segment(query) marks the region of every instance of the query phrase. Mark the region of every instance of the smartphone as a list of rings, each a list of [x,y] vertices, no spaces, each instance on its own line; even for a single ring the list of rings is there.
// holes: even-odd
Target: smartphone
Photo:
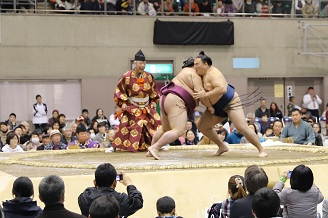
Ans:
[[[289,171],[287,177],[289,179],[290,179],[292,172],[293,171]]]
[[[116,182],[117,181],[123,180],[123,174],[117,174],[116,178]]]

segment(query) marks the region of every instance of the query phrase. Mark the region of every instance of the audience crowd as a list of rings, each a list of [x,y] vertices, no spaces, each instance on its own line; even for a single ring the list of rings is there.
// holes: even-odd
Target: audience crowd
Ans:
[[[132,15],[134,14],[146,16],[157,16],[155,15],[170,16],[176,15],[183,16],[225,16],[232,17],[230,16],[277,17],[289,17],[294,16],[307,18],[316,17],[324,17],[328,16],[328,2],[324,0],[240,0],[179,0],[92,0],[49,0],[48,7],[58,13],[75,13],[75,11],[86,14],[100,14],[123,15]],[[11,12],[15,7],[19,12],[25,12],[32,11],[36,8],[39,1],[16,0],[16,7],[13,6],[13,1],[3,0],[0,5],[1,12]]]

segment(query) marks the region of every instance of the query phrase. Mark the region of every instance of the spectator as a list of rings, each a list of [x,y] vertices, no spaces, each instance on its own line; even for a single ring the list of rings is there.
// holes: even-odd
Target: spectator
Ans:
[[[41,129],[44,133],[46,126],[46,125],[48,122],[47,114],[48,110],[47,105],[44,103],[42,103],[42,98],[40,94],[36,95],[36,101],[38,101],[34,104],[33,105],[33,117],[32,122],[35,126],[35,129]]]
[[[255,112],[255,117],[261,118],[264,115],[262,114],[266,114],[268,116],[266,117],[271,117],[270,114],[269,108],[268,110],[266,107],[266,99],[262,98],[260,101],[260,106]]]
[[[37,205],[37,201],[33,201],[32,197],[34,196],[34,190],[32,181],[27,177],[19,177],[13,182],[12,194],[14,197],[14,199],[3,202],[3,208],[4,214],[6,218],[34,218],[41,214],[42,214],[42,209],[38,206]]]
[[[72,212],[66,209],[65,208],[63,203],[65,198],[65,188],[64,181],[58,176],[54,175],[50,175],[42,179],[39,185],[39,197],[41,201],[45,204],[45,207],[42,215],[38,216],[38,218],[52,218],[56,217],[65,218],[84,218],[86,217]]]
[[[38,130],[34,130],[31,135],[30,138],[30,140],[26,142],[26,143],[22,146],[27,148],[25,149],[28,151],[36,151],[38,147],[42,145],[42,143],[40,143],[40,139],[38,134]]]
[[[76,131],[78,124],[77,125],[74,121],[74,123],[71,123],[70,128],[71,126],[72,135],[76,140]]]
[[[62,134],[61,133],[59,130],[53,130],[50,132],[50,136],[51,142],[49,145],[45,145],[44,151],[45,150],[65,150],[67,145],[63,143],[60,141],[61,139]]]
[[[296,98],[294,96],[290,96],[292,97],[289,97],[289,104],[287,106],[288,115],[290,118],[293,109],[297,109],[301,110],[301,107],[297,106],[296,103]]]
[[[42,137],[42,142],[43,144],[41,146],[37,147],[37,150],[45,150],[45,147],[51,143],[50,135],[48,134],[43,134]]]
[[[189,13],[189,3],[191,6],[190,12],[192,16],[198,16],[200,11],[197,3],[194,2],[194,0],[189,0],[184,6],[184,11],[187,16]]]
[[[323,141],[324,141],[323,137],[321,133],[321,128],[320,124],[316,123],[313,124],[313,128],[315,135],[315,145],[319,146],[323,146]]]
[[[119,218],[119,213],[120,207],[118,201],[112,196],[101,196],[94,200],[91,205],[89,211],[89,218]]]
[[[263,114],[261,118],[261,123],[260,121],[261,129],[261,134],[264,135],[265,133],[266,128],[270,126],[270,123],[268,119],[267,114]]]
[[[48,120],[48,124],[54,125],[52,124],[56,121],[59,122],[59,111],[57,110],[53,110],[52,113],[52,117]]]
[[[91,119],[89,117],[89,113],[87,109],[83,109],[82,111],[82,115],[80,115],[84,118],[83,123],[86,127],[89,127],[91,123]]]
[[[290,179],[290,183],[291,187],[285,187],[284,189],[284,184],[287,180],[289,171],[285,171],[281,177],[279,182],[274,185],[273,190],[278,193],[280,200],[280,204],[284,206],[283,213],[283,217],[289,218],[290,217],[317,217],[317,205],[323,201],[323,195],[313,182],[314,178],[312,171],[309,167],[303,165],[299,165],[291,172]]]
[[[295,3],[295,10],[297,17],[301,17],[299,16],[297,15],[302,15],[302,9],[305,4],[305,1],[303,0],[296,0],[294,1]]]
[[[265,130],[265,132],[263,136],[265,138],[266,137],[270,137],[272,135],[273,131],[272,127],[267,127]]]
[[[196,145],[198,143],[196,139],[196,134],[191,130],[187,130],[186,132],[186,136],[184,145]]]
[[[154,10],[155,8],[156,13],[160,11],[159,10],[161,6],[161,0],[149,0],[149,2],[153,4]]]
[[[97,121],[99,123],[104,121],[108,122],[107,118],[104,114],[102,109],[100,108],[99,107],[96,111],[96,117],[95,115],[92,119],[92,122]]]
[[[106,122],[100,122],[100,124],[99,122],[97,126],[98,128],[98,132],[93,140],[98,142],[101,143],[105,141],[107,141],[106,125]]]
[[[99,133],[98,132],[98,128],[97,125],[98,127],[98,122],[96,121],[92,121],[91,126],[90,124],[89,131],[90,129],[94,130],[95,134]]]
[[[66,116],[63,114],[59,114],[59,121],[60,129],[62,129],[66,126],[65,119],[66,121]]]
[[[232,133],[227,136],[226,141],[227,143],[232,144],[240,144],[240,141],[243,136],[241,133],[240,133],[235,129]]]
[[[277,193],[271,189],[264,187],[255,192],[255,193],[252,200],[252,208],[253,214],[255,218],[268,217],[278,217],[277,215],[280,208],[280,201],[279,197]]]
[[[83,1],[85,0],[80,0],[81,8],[82,12],[84,10],[89,12],[84,12],[82,13],[89,14],[100,14],[101,10],[101,8],[100,4],[98,0],[89,0]]]
[[[232,0],[225,0],[224,7],[224,12],[226,16],[236,16],[234,15],[237,11],[237,8],[236,7],[233,3]]]
[[[255,121],[255,114],[253,113],[248,113],[246,116],[246,118],[249,124],[255,124],[256,128],[257,128],[257,132],[259,132],[260,134],[261,130],[261,125],[260,123]]]
[[[96,135],[94,130],[93,129],[89,129],[88,132],[90,136],[90,139],[93,140],[94,140],[95,136]]]
[[[281,120],[276,120],[275,122],[274,120],[273,127],[273,132],[271,136],[273,136],[280,137],[283,126],[283,124]]]
[[[132,15],[133,13],[133,9],[132,0],[118,0],[116,4],[116,10],[118,14],[125,15]],[[114,125],[111,122],[110,120],[111,125]]]
[[[103,148],[111,148],[113,143],[115,134],[115,130],[111,129],[110,129],[107,134],[107,138],[104,142],[100,143],[100,147]]]
[[[77,139],[72,142],[68,144],[67,149],[77,149],[94,148],[98,148],[100,147],[99,143],[90,139],[86,128],[83,124],[79,124],[76,130],[76,133]]]
[[[317,17],[318,15],[318,9],[314,4],[313,6],[312,0],[306,0],[305,3],[305,4],[302,9],[302,13],[304,18],[310,18]],[[319,117],[319,113],[318,116],[316,117]]]
[[[237,11],[235,12],[239,13],[243,13],[242,8],[243,10],[243,0],[232,0],[233,3]]]
[[[182,218],[181,216],[177,216],[176,209],[175,209],[176,207],[174,199],[168,196],[164,196],[164,197],[159,198],[156,203],[157,215],[159,215],[155,218]]]
[[[326,110],[323,112],[321,117],[326,117],[326,114],[328,110],[328,102],[326,105]],[[327,5],[328,5],[328,4],[327,3]]]
[[[268,183],[268,178],[265,171],[261,168],[259,166],[253,165],[248,167],[245,171],[245,176],[244,174],[246,188],[248,192],[248,194],[245,198],[237,199],[232,205],[230,211],[230,218],[251,217],[253,217],[251,204],[255,192],[259,189],[265,187],[267,187]]]
[[[256,15],[256,3],[251,0],[246,0],[244,8],[244,12],[250,15],[246,15],[248,16],[254,16],[255,13]]]
[[[6,121],[4,122],[9,126],[9,130],[13,130],[15,129],[17,125],[16,120],[16,115],[15,113],[11,113],[9,116],[9,119]]]
[[[248,127],[253,130],[256,134],[256,135],[260,135],[259,134],[255,125],[256,124],[248,124]],[[240,144],[244,144],[249,143],[249,142],[244,135],[240,140]]]
[[[9,132],[6,139],[6,144],[2,149],[3,152],[6,153],[21,152],[25,152],[19,144],[19,136],[14,132]]]
[[[5,122],[1,122],[0,125],[0,131],[1,129],[0,134],[0,136],[2,144],[5,145],[6,143],[6,141],[7,135],[10,131],[6,123]]]
[[[110,115],[109,120],[111,127],[114,129],[119,126],[120,122],[120,120],[121,116],[117,116],[115,120],[115,115],[117,115],[121,112],[121,108],[120,107],[116,105],[114,109],[114,113]]]
[[[200,4],[199,5],[198,4],[200,13],[204,13],[204,17],[207,13],[207,16],[209,16],[208,13],[212,13],[212,6],[209,1],[210,0],[201,0]]]
[[[294,109],[292,112],[292,122],[285,126],[280,136],[280,140],[281,142],[283,138],[293,137],[293,142],[297,144],[312,145],[315,143],[315,135],[313,129],[310,124],[309,124],[301,119],[301,113],[298,109]]]
[[[235,176],[231,176],[228,182],[228,192],[230,197],[221,203],[217,203],[213,204],[211,208],[208,212],[209,213],[209,217],[220,217],[224,218],[226,217],[230,217],[230,210],[231,206],[235,200],[243,198],[247,195],[243,177],[239,175],[233,175]]]
[[[218,4],[217,2],[218,6],[217,7],[213,7],[213,13],[217,13],[216,14],[215,16],[219,16],[220,17],[224,16],[224,8],[222,0],[218,0]]]
[[[153,4],[151,3],[147,0],[144,0],[140,2],[138,6],[138,14],[142,15],[151,16],[156,16],[156,10],[154,8]]]
[[[119,182],[126,186],[128,194],[116,192],[115,190],[117,183],[117,174],[116,169],[110,163],[105,163],[98,166],[95,172],[94,187],[90,187],[85,190],[78,198],[78,202],[82,215],[88,216],[90,206],[94,200],[101,196],[111,196],[115,197],[118,201],[120,205],[120,210],[119,214],[121,217],[126,216],[130,216],[143,207],[143,200],[142,195],[133,184],[129,176],[123,173],[120,181]]]
[[[20,139],[23,133],[23,128],[26,128],[24,126],[20,125],[16,126],[16,128],[14,130],[14,131],[17,135],[19,140],[19,144],[21,144],[20,141]]]
[[[67,127],[69,126],[65,127],[62,131],[63,131],[63,134],[60,141],[64,144],[68,145],[71,142],[75,140],[76,140],[76,136],[75,138],[72,134],[72,130],[71,127]]]
[[[257,4],[256,5],[256,12],[259,14],[261,14],[261,17],[267,16],[264,14],[268,14],[269,9],[268,4],[269,3],[265,0],[258,0]],[[269,115],[268,117],[270,117]]]
[[[304,95],[303,99],[304,105],[307,109],[307,111],[311,112],[312,116],[318,117],[317,118],[318,120],[320,116],[319,113],[319,106],[322,102],[322,100],[320,98],[315,92],[313,87],[309,87],[308,89],[308,93],[305,95]],[[308,3],[308,2],[312,2],[311,0],[307,0],[307,5],[308,6],[304,6],[302,10],[308,10],[307,8],[311,7],[308,5],[313,3]]]
[[[286,14],[285,7],[284,5],[283,5],[281,0],[277,0],[277,1],[273,3],[272,12],[274,14],[280,14],[278,15],[273,15],[273,17],[284,17],[282,16],[278,16],[281,15]],[[272,113],[271,116],[273,116]]]
[[[20,138],[20,144],[23,144],[30,140],[31,136],[29,130],[30,130],[29,125],[26,121],[23,121],[19,124],[21,125],[25,127],[26,128],[22,128],[22,136]]]
[[[281,121],[283,117],[283,114],[280,109],[279,109],[277,104],[276,102],[272,102],[270,105],[270,113],[271,117],[276,117],[280,119]]]
[[[161,6],[161,12],[162,12],[164,16],[171,16],[175,15],[172,13],[174,12],[173,5],[171,1],[172,0],[163,0],[163,4]]]
[[[223,143],[227,145],[228,144],[226,140],[228,135],[229,135],[228,131],[227,130],[223,128],[223,129],[218,130],[217,133],[219,138]]]
[[[52,129],[55,130],[59,130],[61,133],[61,130],[60,125],[58,121],[55,121],[52,126]]]

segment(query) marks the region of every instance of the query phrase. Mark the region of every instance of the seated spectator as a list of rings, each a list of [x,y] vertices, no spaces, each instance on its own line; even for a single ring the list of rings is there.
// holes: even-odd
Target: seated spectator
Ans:
[[[313,128],[315,135],[315,142],[314,144],[318,146],[323,146],[323,137],[321,133],[321,129],[320,124],[316,123],[314,125],[313,123]]]
[[[41,146],[37,147],[37,150],[45,150],[45,147],[51,143],[50,135],[48,134],[43,134],[42,137],[42,142],[43,144]]]
[[[197,144],[196,135],[192,130],[187,130],[186,133],[185,143],[183,144],[188,145],[195,145]]]
[[[23,121],[19,124],[21,125],[25,127],[26,128],[21,129],[23,130],[22,135],[20,139],[20,143],[23,144],[28,141],[29,141],[31,136],[30,133],[30,126],[28,122],[27,121]]]
[[[259,135],[257,131],[257,129],[255,125],[256,124],[248,124],[248,127],[253,130],[256,134],[256,135],[260,136]],[[240,144],[245,144],[250,142],[245,138],[247,137],[243,136],[240,141]]]
[[[83,119],[83,124],[88,128],[91,123],[91,119],[89,117],[89,113],[87,109],[83,109],[82,112],[81,116],[85,119]]]
[[[52,126],[52,129],[55,130],[59,130],[61,133],[61,130],[59,122],[55,121]]]
[[[94,131],[96,135],[98,133],[98,129],[97,125],[98,127],[98,122],[96,121],[92,121],[91,126],[90,124],[89,130],[91,129],[95,130]]]
[[[6,144],[2,149],[3,152],[6,153],[21,152],[25,152],[19,144],[19,139],[18,135],[14,132],[9,132],[6,139]]]
[[[279,109],[277,104],[276,102],[272,102],[270,105],[270,113],[271,117],[276,117],[280,119],[280,121],[283,117],[283,114],[280,109]]]
[[[67,126],[62,130],[63,132],[63,134],[60,141],[65,144],[67,145],[71,142],[75,140],[76,140],[76,136],[75,138],[72,134],[72,130],[71,127]]]
[[[216,13],[215,17],[216,16],[223,17],[224,15],[224,8],[222,0],[218,0],[218,4],[217,8],[215,5],[213,8],[213,13]]]
[[[286,14],[285,7],[282,2],[281,0],[277,0],[277,1],[273,3],[272,12],[273,14],[277,14],[282,15]],[[273,15],[273,17],[282,17],[284,16]],[[272,113],[271,116],[273,116]]]
[[[212,6],[209,1],[210,0],[200,0],[202,1],[198,4],[199,8],[199,12],[204,14],[205,17],[206,13],[208,17],[209,16],[208,13],[212,13]]]
[[[39,185],[39,197],[40,199],[45,205],[43,213],[37,218],[52,218],[56,217],[65,218],[84,218],[86,217],[72,212],[66,209],[65,208],[63,203],[65,199],[65,188],[64,181],[58,176],[54,175],[50,175],[42,179]]]
[[[161,6],[161,12],[162,12],[164,16],[171,16],[175,15],[172,13],[174,12],[173,5],[171,1],[172,0],[163,0],[163,4]]]
[[[100,14],[101,12],[101,8],[100,4],[98,0],[89,0],[83,1],[85,0],[80,0],[81,7],[81,11],[89,11],[87,12],[82,12],[85,14]]]
[[[9,126],[9,130],[13,130],[15,129],[17,125],[16,120],[16,115],[15,113],[11,113],[9,116],[9,119],[4,122]]]
[[[41,214],[42,214],[42,209],[38,206],[37,205],[37,201],[33,201],[34,191],[33,184],[31,180],[27,177],[19,177],[13,182],[12,194],[14,198],[11,200],[7,200],[3,202],[3,208],[4,214],[6,218],[34,218]]]
[[[0,125],[0,131],[1,129],[0,134],[0,136],[2,144],[5,145],[6,143],[6,141],[7,135],[10,131],[6,123],[5,122],[1,122]]]
[[[117,14],[126,15],[133,15],[133,7],[132,0],[118,0],[116,4],[116,8]],[[110,119],[110,124],[113,125],[111,120]],[[119,122],[119,118],[116,119],[116,120],[118,119]],[[115,126],[115,123],[114,124]]]
[[[146,16],[156,16],[156,10],[154,8],[153,4],[151,3],[147,0],[144,0],[140,2],[138,6],[138,14]]]
[[[22,147],[26,147],[26,151],[36,151],[38,147],[42,145],[42,143],[40,141],[39,135],[37,130],[34,130],[31,135],[31,137],[29,141],[25,143]]]
[[[111,196],[115,197],[118,201],[120,205],[120,211],[119,213],[120,217],[126,216],[127,217],[133,214],[137,211],[143,207],[143,200],[142,195],[133,184],[129,176],[124,173],[120,173],[123,175],[120,178],[119,182],[126,186],[128,194],[122,193],[115,191],[116,186],[118,182],[116,169],[110,163],[105,163],[98,166],[95,172],[94,187],[90,187],[85,190],[78,198],[78,202],[82,215],[88,216],[90,207],[94,200],[101,196]]]
[[[240,144],[240,141],[243,136],[241,133],[239,133],[236,129],[234,130],[233,131],[233,132],[227,135],[226,142],[230,144]]]
[[[304,18],[310,18],[317,17],[318,15],[318,8],[314,5],[312,4],[312,0],[306,0],[305,3],[305,4],[302,9],[302,13]]]
[[[256,128],[257,128],[257,132],[260,133],[261,133],[261,124],[255,120],[255,114],[253,113],[247,113],[246,118],[248,123],[251,124],[255,124]],[[261,135],[262,137],[262,134]]]
[[[65,120],[66,122],[66,116],[64,114],[60,114],[59,117],[59,121],[60,129],[63,129],[66,125]]]
[[[54,125],[52,124],[56,121],[60,122],[59,121],[59,111],[57,110],[53,110],[52,112],[52,116],[50,119],[49,117],[48,124]]]
[[[50,132],[50,136],[51,142],[49,145],[45,145],[44,151],[45,150],[65,150],[67,145],[63,143],[60,141],[62,136],[61,132],[58,130],[53,130]]]
[[[280,200],[280,204],[284,206],[283,213],[283,217],[317,217],[317,205],[323,201],[323,195],[313,182],[314,178],[312,171],[309,167],[302,165],[297,165],[291,173],[290,179],[290,183],[291,187],[285,187],[284,189],[284,184],[287,180],[289,171],[285,171],[281,177],[279,182],[274,185],[273,190],[278,193]]]
[[[183,9],[185,14],[188,15],[189,15],[189,3],[191,6],[190,10],[191,16],[198,16],[199,14],[199,10],[200,12],[198,4],[193,1],[195,0],[190,0],[185,3],[187,4],[185,4]]]
[[[89,129],[88,132],[91,140],[94,140],[95,136],[96,135],[94,130],[93,129]]]
[[[260,17],[267,17],[266,14],[268,14],[269,10],[268,2],[265,0],[258,0],[257,4],[256,5],[256,12],[262,16]],[[269,115],[268,117],[270,117]]]
[[[235,200],[243,198],[247,195],[243,177],[239,175],[233,175],[235,176],[231,176],[228,182],[228,192],[230,197],[221,203],[216,203],[212,205],[208,212],[209,213],[209,217],[220,217],[230,217],[230,210],[231,206]]]
[[[264,137],[271,137],[273,133],[273,131],[272,127],[267,127],[265,130],[265,132],[263,136]]]
[[[106,122],[100,122],[100,124],[99,122],[97,126],[98,128],[98,133],[96,134],[94,139],[93,140],[98,142],[101,143],[105,141],[107,141],[106,125]]]
[[[164,196],[164,197],[159,198],[156,203],[157,215],[159,215],[155,218],[182,218],[181,216],[177,216],[176,209],[176,207],[174,199],[168,196]]]
[[[18,137],[19,141],[19,144],[21,144],[20,141],[20,139],[23,133],[23,129],[26,128],[22,125],[19,125],[15,127],[14,131]]]
[[[313,129],[310,124],[309,124],[301,119],[301,113],[298,109],[294,109],[292,112],[292,122],[283,128],[283,130],[280,136],[280,140],[281,142],[283,138],[293,137],[293,142],[296,144],[313,145],[315,142],[315,135]]]
[[[254,1],[250,0],[246,0],[244,7],[244,12],[248,14],[248,15],[245,16],[254,16],[256,13],[256,3]]]
[[[72,136],[76,138],[76,131],[78,124],[77,125],[74,121],[74,123],[71,123],[70,125],[72,133]]]
[[[233,3],[232,0],[225,0],[224,7],[224,12],[226,16],[236,16],[233,14],[237,12],[237,8],[236,7]]]
[[[275,122],[274,120],[273,127],[273,131],[271,136],[273,136],[280,137],[283,126],[283,124],[281,120],[276,120]]]
[[[261,118],[260,124],[261,126],[261,134],[264,135],[265,133],[266,128],[270,126],[270,123],[266,114],[263,114]]]
[[[228,131],[227,130],[223,128],[223,129],[218,130],[217,133],[219,138],[223,143],[227,145],[228,144],[226,140],[228,135],[229,135]]]
[[[120,208],[119,203],[113,196],[101,196],[94,200],[91,205],[89,211],[89,218],[119,218],[119,212]]]
[[[76,129],[76,133],[77,139],[72,142],[68,144],[67,149],[76,149],[93,148],[98,148],[100,147],[99,143],[90,139],[86,127],[82,124],[80,124]]]
[[[252,202],[252,208],[253,214],[255,218],[268,217],[278,217],[277,215],[280,208],[280,201],[279,197],[277,193],[271,189],[265,187],[256,191],[253,197]]]
[[[100,147],[103,148],[111,148],[112,146],[112,142],[113,144],[115,134],[115,130],[111,129],[110,129],[107,134],[107,139],[105,140],[101,143],[100,142]]]
[[[287,106],[288,116],[292,116],[291,115],[293,109],[297,109],[301,110],[301,107],[297,105],[296,104],[296,98],[294,96],[290,96],[292,97],[289,97],[289,104]]]
[[[268,183],[268,178],[265,171],[260,167],[255,165],[253,165],[248,167],[245,171],[245,176],[244,174],[245,181],[245,185],[248,192],[247,196],[243,198],[235,200],[230,209],[230,218],[251,217],[253,217],[251,204],[255,192],[261,188],[266,187],[267,187]]]
[[[100,108],[99,107],[96,111],[96,117],[95,115],[92,119],[92,123],[94,123],[96,120],[98,123],[106,121],[110,127],[110,123],[109,125],[108,120],[107,118],[104,114],[103,110]]]
[[[238,14],[239,13],[243,13],[242,9],[243,11],[243,1],[245,0],[232,0],[232,1],[236,8]]]
[[[149,0],[149,2],[153,4],[154,10],[155,8],[156,13],[159,12],[161,5],[161,0]]]

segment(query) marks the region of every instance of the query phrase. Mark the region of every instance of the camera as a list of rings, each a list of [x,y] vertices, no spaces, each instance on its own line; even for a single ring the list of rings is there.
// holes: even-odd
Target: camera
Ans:
[[[120,181],[123,180],[123,174],[117,174],[116,179],[116,181]]]
[[[287,175],[287,178],[290,179],[292,172],[293,171],[289,171]]]

